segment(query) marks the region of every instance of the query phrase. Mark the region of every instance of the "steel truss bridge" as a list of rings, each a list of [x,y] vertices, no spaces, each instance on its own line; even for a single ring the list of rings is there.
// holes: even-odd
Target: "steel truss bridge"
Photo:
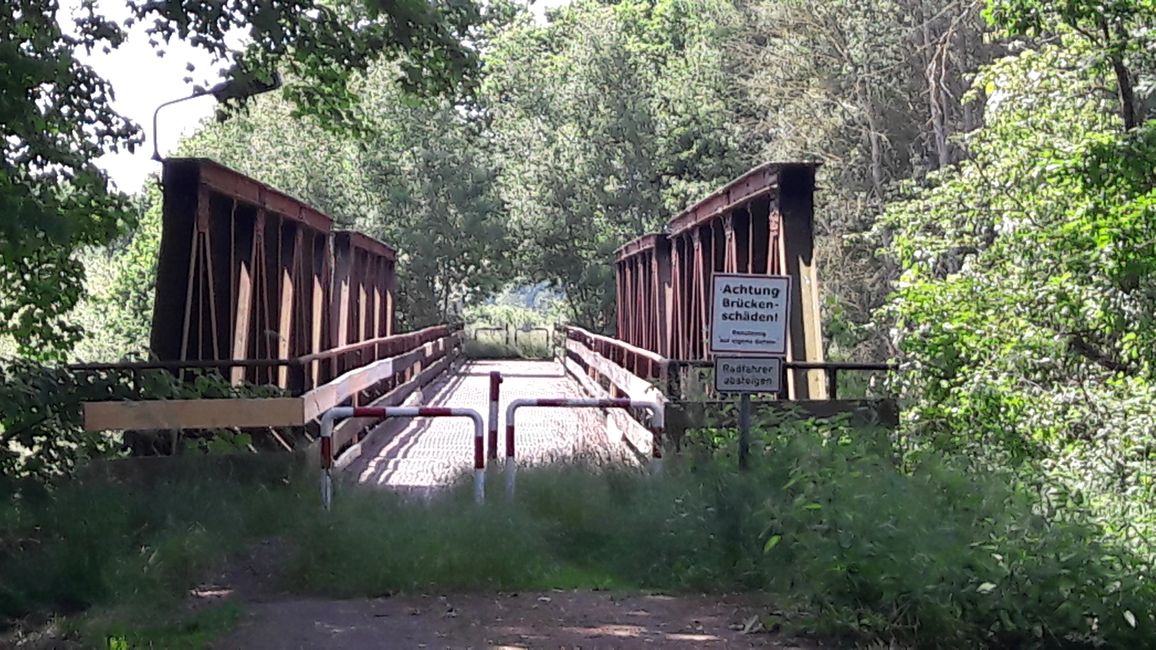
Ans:
[[[836,400],[839,372],[888,372],[887,364],[830,363],[823,360],[818,281],[813,251],[814,163],[765,164],[755,168],[669,220],[663,232],[645,235],[621,247],[616,254],[617,321],[614,337],[564,325],[553,328],[557,352],[553,361],[469,361],[463,356],[463,325],[447,323],[411,332],[396,332],[394,249],[359,232],[336,229],[331,218],[303,202],[207,159],[169,159],[163,163],[164,208],[149,362],[78,365],[77,371],[113,375],[138,398],[85,403],[86,429],[207,435],[223,430],[249,433],[251,451],[283,451],[316,462],[319,456],[362,483],[403,488],[428,488],[444,483],[484,455],[490,464],[514,448],[495,434],[513,426],[502,417],[513,400],[544,400],[555,407],[528,409],[518,416],[518,461],[598,452],[644,463],[678,450],[687,428],[731,425],[725,404],[710,388],[712,362],[707,349],[712,274],[723,272],[792,276],[785,393],[756,402],[758,409],[824,417],[845,413],[894,426],[898,416],[893,399]],[[488,436],[478,443],[467,420],[450,418],[348,418],[337,423],[330,438],[321,441],[319,420],[334,407],[406,407],[468,409],[488,417]],[[190,381],[206,373],[239,390],[220,398],[146,400],[141,383],[157,372]],[[570,409],[562,401],[595,399],[661,404],[665,426],[655,427],[654,409]],[[254,385],[274,387],[261,396],[240,388]]]

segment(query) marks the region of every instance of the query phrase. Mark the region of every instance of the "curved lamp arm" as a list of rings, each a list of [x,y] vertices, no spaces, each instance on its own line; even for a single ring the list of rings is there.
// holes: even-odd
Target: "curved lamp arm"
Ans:
[[[168,101],[161,104],[154,110],[152,128],[154,149],[152,159],[158,162],[162,161],[159,151],[159,141],[157,136],[159,111],[164,107],[188,100],[212,94],[220,103],[230,99],[240,99],[254,96],[280,88],[282,83],[280,75],[275,71],[270,82],[265,82],[255,79],[240,80],[234,79],[221,82],[208,89],[201,89],[188,96]]]

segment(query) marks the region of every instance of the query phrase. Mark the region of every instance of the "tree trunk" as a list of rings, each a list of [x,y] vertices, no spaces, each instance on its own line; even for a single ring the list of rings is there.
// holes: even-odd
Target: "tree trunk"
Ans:
[[[923,48],[929,53],[925,70],[928,93],[928,102],[933,133],[933,142],[937,159],[937,168],[946,167],[950,162],[950,153],[948,149],[948,139],[942,83],[942,76],[946,67],[947,43],[933,44],[929,22],[925,20],[922,25]]]
[[[871,97],[871,93],[869,89],[865,91],[865,109],[868,126],[868,133],[871,156],[871,170],[873,191],[876,198],[882,199],[884,181],[882,144],[879,130],[878,130],[874,104]]]
[[[1125,130],[1130,130],[1137,126],[1137,121],[1134,91],[1130,73],[1119,51],[1112,50],[1109,59],[1115,75],[1118,87],[1118,95],[1120,106],[1120,111]],[[1111,32],[1106,20],[1101,16],[1100,24],[1106,43],[1110,48],[1112,44]],[[1128,37],[1122,25],[1117,28],[1118,37],[1122,40]]]

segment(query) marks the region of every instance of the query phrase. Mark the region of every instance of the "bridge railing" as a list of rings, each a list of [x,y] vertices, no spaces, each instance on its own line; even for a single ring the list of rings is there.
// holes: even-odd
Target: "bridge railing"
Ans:
[[[213,359],[92,363],[77,363],[66,366],[69,370],[82,375],[103,373],[122,376],[131,388],[133,395],[143,398],[143,377],[150,371],[164,371],[181,380],[198,373],[212,373],[236,385],[241,383],[237,376],[231,376],[228,371],[238,369],[282,369],[285,380],[272,382],[291,396],[297,396],[340,375],[346,369],[355,369],[373,361],[399,354],[460,331],[461,325],[438,325],[413,332],[389,335],[293,358],[279,359]]]
[[[445,370],[460,355],[461,341],[459,325],[441,325],[409,333],[381,337],[291,359],[249,360],[211,360],[78,364],[70,368],[79,373],[124,373],[134,385],[135,400],[86,402],[83,408],[86,430],[198,429],[303,427],[315,421],[326,409],[347,404],[354,406],[397,404]],[[142,376],[151,371],[165,371],[183,379],[195,372],[210,372],[227,379],[236,368],[277,368],[287,381],[286,395],[275,397],[235,397],[215,399],[142,399]],[[335,440],[349,441],[342,432]]]
[[[711,360],[690,360],[670,359],[620,340],[592,333],[577,327],[558,327],[564,338],[565,347],[562,359],[568,370],[591,394],[657,400],[667,406],[667,434],[678,448],[686,430],[707,427],[734,427],[737,423],[730,400],[717,394],[710,379],[715,363]],[[771,396],[756,401],[756,409],[762,412],[790,413],[799,417],[826,418],[849,414],[854,421],[868,422],[892,427],[898,425],[898,409],[895,399],[886,396],[839,399],[840,373],[874,374],[894,372],[898,367],[885,363],[826,362],[804,362],[786,361],[783,370],[823,374],[826,390],[824,399],[792,400]]]
[[[612,397],[628,397],[632,399],[654,399],[656,395],[665,399],[667,394],[664,385],[668,377],[668,360],[658,354],[619,340],[596,334],[575,326],[561,326],[559,330],[564,338],[564,358],[579,367],[591,381],[597,382]]]

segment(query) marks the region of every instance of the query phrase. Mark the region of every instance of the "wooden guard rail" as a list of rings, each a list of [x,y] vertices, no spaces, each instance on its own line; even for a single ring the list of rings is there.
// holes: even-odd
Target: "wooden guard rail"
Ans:
[[[667,405],[667,431],[677,445],[685,429],[707,426],[734,426],[733,417],[727,413],[727,400],[686,401],[682,393],[683,373],[689,369],[713,369],[714,361],[668,359],[656,353],[616,339],[591,333],[578,327],[558,326],[557,330],[565,336],[565,348],[562,360],[567,369],[591,394],[654,400]],[[836,362],[785,362],[784,367],[791,370],[824,372],[829,399],[759,401],[759,408],[769,413],[788,413],[803,417],[827,418],[843,414],[851,415],[852,420],[879,423],[892,428],[898,424],[898,408],[893,398],[836,400],[837,372],[844,371],[888,372],[898,369],[892,364]]]
[[[667,360],[658,354],[609,337],[591,333],[578,327],[565,326],[560,328],[565,338],[565,361],[579,367],[589,380],[596,383],[612,397],[626,397],[637,400],[667,400],[662,386],[667,377]]]
[[[438,375],[461,353],[460,326],[439,325],[415,332],[382,337],[292,359],[101,364],[74,365],[73,370],[93,372],[107,371],[131,373],[136,382],[144,371],[161,370],[179,373],[194,369],[214,370],[225,376],[229,369],[255,366],[278,367],[289,374],[291,389],[289,397],[87,402],[84,406],[85,430],[207,429],[214,428],[300,427],[315,421],[325,410],[346,403],[356,406],[401,402],[412,392]],[[317,386],[317,377],[333,377]]]

